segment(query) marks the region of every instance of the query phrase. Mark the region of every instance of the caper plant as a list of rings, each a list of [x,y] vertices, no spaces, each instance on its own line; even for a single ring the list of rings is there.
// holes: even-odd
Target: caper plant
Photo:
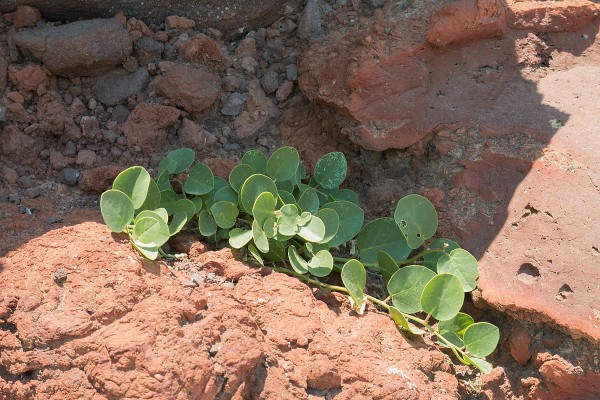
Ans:
[[[252,150],[244,154],[239,165],[232,169],[228,181],[215,176],[207,165],[195,162],[195,152],[187,147],[172,151],[159,164],[156,180],[141,166],[130,167],[117,176],[111,189],[101,194],[100,207],[104,220],[112,231],[129,235],[132,246],[146,258],[171,257],[161,249],[169,238],[184,229],[195,229],[207,240],[215,243],[227,241],[232,248],[242,251],[256,263],[295,277],[311,285],[348,294],[351,307],[361,315],[368,301],[385,309],[398,327],[413,334],[431,336],[439,345],[452,351],[458,360],[489,374],[493,366],[483,359],[494,351],[499,341],[499,328],[489,323],[475,321],[461,310],[466,293],[475,289],[479,273],[476,259],[452,240],[440,238],[431,241],[438,227],[437,213],[431,202],[419,195],[409,195],[399,200],[393,216],[376,219],[364,225],[364,213],[353,190],[339,188],[347,176],[347,163],[343,152],[333,152],[325,155],[316,163],[312,176],[308,176],[295,147],[280,147],[268,159],[261,151]],[[380,299],[366,293],[366,268],[380,273],[387,283],[388,298]],[[344,286],[334,286],[322,280],[334,271],[339,272]]]

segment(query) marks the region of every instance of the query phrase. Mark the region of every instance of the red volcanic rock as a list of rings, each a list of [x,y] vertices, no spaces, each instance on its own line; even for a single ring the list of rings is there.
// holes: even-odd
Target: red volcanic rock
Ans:
[[[336,389],[342,399],[371,398],[433,398],[447,400],[459,398],[458,382],[448,362],[448,356],[426,344],[405,339],[386,315],[369,309],[359,318],[351,311],[346,296],[318,291],[291,277],[279,273],[240,275],[236,285],[205,281],[193,288],[185,285],[191,279],[184,266],[170,270],[164,262],[141,261],[123,236],[111,234],[99,220],[98,211],[66,214],[63,227],[42,234],[39,223],[53,214],[48,205],[38,201],[35,206],[38,219],[20,213],[7,218],[8,203],[0,203],[0,223],[8,234],[2,248],[0,283],[0,320],[12,329],[0,330],[0,393],[11,399],[163,398],[208,400],[218,398],[311,399],[306,386],[319,390]],[[15,235],[16,230],[41,235],[36,238]],[[362,362],[367,368],[357,367],[357,354]],[[36,380],[22,377],[34,373]],[[223,263],[238,262],[224,258]]]
[[[40,85],[48,83],[48,73],[46,69],[39,65],[30,64],[23,68],[19,68],[15,66],[10,66],[8,69],[8,75],[12,84],[16,86],[21,93],[25,93],[29,91],[36,91]]]
[[[515,0],[506,0],[508,27],[515,29],[524,29],[542,33],[553,32],[576,31],[591,23],[600,14],[600,5],[594,2],[585,0],[571,0],[556,2],[522,1]]]
[[[102,74],[123,62],[131,52],[132,44],[127,32],[118,20],[114,19],[97,19],[80,21],[58,26],[31,29],[18,32],[15,36],[15,42],[24,53],[31,54],[43,62],[46,67],[54,74],[64,76],[93,76]]]
[[[219,97],[221,89],[221,80],[217,74],[189,65],[179,65],[170,70],[158,79],[156,86],[157,93],[168,98],[174,104],[192,114],[201,114],[211,107]]]
[[[576,399],[596,399],[600,390],[600,374],[592,371],[585,371],[580,367],[575,366],[560,357],[556,356],[552,357],[549,353],[540,353],[536,358],[539,365],[540,363],[539,371],[544,379],[552,394],[557,399],[561,398],[565,399],[569,398]]]
[[[195,62],[216,70],[224,70],[231,65],[231,60],[221,50],[219,44],[215,40],[204,34],[200,33],[179,45],[179,53],[188,61]]]
[[[128,146],[139,146],[143,152],[150,153],[158,150],[166,143],[167,135],[167,129],[177,123],[181,114],[179,110],[173,107],[144,103],[139,103],[131,113],[126,121],[121,127],[121,129],[127,137]]]
[[[39,10],[33,7],[26,5],[19,5],[14,13],[6,14],[5,16],[13,25],[17,29],[25,27],[31,27],[35,26],[37,22],[41,19],[41,14]]]
[[[165,18],[165,26],[169,29],[190,29],[196,27],[196,22],[192,19],[187,18],[178,16],[169,16]]]
[[[78,183],[79,187],[83,190],[95,193],[101,193],[111,187],[114,180],[119,173],[126,168],[116,165],[103,165],[95,168],[84,170]]]
[[[510,352],[512,356],[518,363],[522,365],[526,365],[529,360],[532,356],[530,351],[531,337],[522,325],[517,323],[513,327],[510,334],[509,338]]]

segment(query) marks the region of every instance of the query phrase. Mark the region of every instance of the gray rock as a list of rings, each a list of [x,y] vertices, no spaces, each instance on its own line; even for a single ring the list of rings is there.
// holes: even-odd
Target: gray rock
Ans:
[[[272,94],[278,89],[279,85],[279,75],[274,69],[269,69],[263,76],[261,79],[261,84],[264,90],[268,94]]]
[[[40,10],[45,20],[54,21],[75,20],[82,18],[112,17],[118,11],[122,11],[125,15],[134,16],[148,23],[162,23],[165,17],[173,15],[179,15],[196,20],[201,23],[203,28],[215,28],[228,35],[243,27],[254,28],[270,25],[281,17],[287,9],[293,10],[305,2],[301,0],[181,0],[177,1],[165,0],[142,1],[138,0],[79,0],[75,1],[55,0],[0,0],[0,13],[13,12],[18,4],[25,4],[33,6]]]
[[[231,94],[221,110],[221,114],[229,116],[235,116],[239,115],[242,110],[244,104],[246,100],[246,96],[237,92]]]
[[[6,107],[2,106],[0,106],[0,122],[2,122],[6,120],[7,111]]]
[[[21,188],[25,189],[29,188],[33,186],[33,182],[31,178],[28,176],[26,175],[19,178],[18,178],[17,182]]]
[[[296,81],[298,78],[298,74],[297,65],[295,64],[291,64],[286,66],[286,76],[289,81]]]
[[[113,108],[113,110],[111,118],[118,123],[124,123],[127,119],[130,113],[129,109],[126,106],[122,105],[118,105]]]
[[[150,76],[146,68],[139,68],[135,73],[127,73],[126,71],[119,69],[109,73],[100,78],[96,83],[93,88],[96,98],[102,103],[106,105],[114,105],[122,103],[129,97],[138,93],[144,92],[150,80]]]
[[[70,186],[75,186],[80,176],[80,171],[77,170],[72,168],[64,168],[64,169],[60,171],[57,177],[57,182],[66,184]]]
[[[68,157],[74,157],[77,153],[77,148],[74,142],[69,140],[65,146],[65,148],[63,151],[63,155],[67,156]]]
[[[386,1],[387,0],[370,0],[371,5],[374,7],[379,8],[384,6]]]
[[[297,35],[301,38],[306,39],[314,39],[319,37],[323,34],[322,19],[322,13],[321,8],[317,0],[308,0],[308,1],[299,19],[297,31]]]
[[[29,188],[24,191],[24,196],[27,198],[31,198],[31,199],[39,197],[41,195],[41,191],[40,188],[34,187],[30,188]]]
[[[24,53],[31,54],[42,61],[53,74],[61,76],[97,76],[110,70],[124,61],[132,51],[132,43],[128,33],[116,18],[80,21],[58,26],[29,29],[18,32],[15,36],[15,42]]]
[[[163,45],[157,41],[149,37],[141,37],[134,45],[134,52],[140,65],[147,65],[148,63],[160,61],[162,53],[164,49]]]

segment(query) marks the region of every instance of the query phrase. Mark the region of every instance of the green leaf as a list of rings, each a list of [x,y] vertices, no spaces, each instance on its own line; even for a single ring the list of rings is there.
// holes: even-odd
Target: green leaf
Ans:
[[[174,191],[170,190],[164,190],[160,192],[161,200],[159,206],[167,210],[168,215],[174,215],[175,205],[178,200],[178,196]]]
[[[366,285],[366,271],[362,263],[353,259],[345,263],[342,269],[341,276],[344,286],[348,289],[350,296],[354,302],[355,309],[360,310],[365,300],[364,290]]]
[[[435,275],[432,271],[424,267],[416,265],[402,267],[392,276],[388,283],[387,288],[388,292],[392,298],[392,302],[395,307],[402,312],[410,314],[422,311],[421,300],[421,296],[426,285]]]
[[[256,199],[253,206],[252,210],[252,214],[259,225],[262,227],[267,219],[274,218],[274,214],[276,205],[276,200],[272,193],[268,192],[262,192]]]
[[[334,238],[339,228],[339,217],[336,211],[332,209],[322,209],[316,212],[315,216],[322,220],[325,226],[325,233],[324,238],[319,243],[327,243]]]
[[[260,225],[259,225],[255,219],[252,224],[253,239],[255,244],[259,251],[263,253],[267,253],[269,251],[269,247],[268,238]]]
[[[298,151],[292,147],[281,147],[275,151],[267,161],[267,174],[276,181],[286,181],[294,177],[300,163]]]
[[[441,274],[434,277],[428,282],[423,291],[421,298],[421,305],[424,311],[431,315],[439,321],[449,320],[456,316],[462,307],[464,300],[464,293],[460,280],[455,276],[451,274]]]
[[[464,343],[461,337],[455,333],[453,332],[445,332],[441,333],[442,337],[453,345],[459,348],[460,348],[464,347]],[[452,347],[450,346],[449,346],[441,340],[438,337],[438,342],[441,346],[448,347]]]
[[[244,182],[251,176],[256,173],[250,165],[243,164],[239,164],[232,169],[229,176],[229,182],[231,186],[238,194]]]
[[[314,171],[314,179],[324,188],[328,189],[337,188],[345,180],[347,172],[347,166],[346,159],[343,153],[339,152],[333,152],[325,155],[317,161]]]
[[[243,210],[252,215],[252,209],[257,198],[264,192],[270,192],[275,199],[278,196],[277,187],[272,179],[262,174],[254,174],[245,181],[240,191],[240,204]]]
[[[448,253],[455,249],[460,248],[460,246],[455,242],[451,240],[442,238],[438,238],[431,242],[428,246],[428,250],[443,250]],[[434,253],[429,253],[423,256],[423,265],[437,273],[437,265],[439,258],[445,253],[439,252],[432,252]]]
[[[465,361],[479,369],[482,373],[487,374],[491,373],[493,369],[493,368],[492,364],[484,360],[477,358],[473,357],[469,357],[465,355],[464,357]]]
[[[322,206],[322,209],[333,209],[339,215],[340,225],[338,231],[334,237],[328,244],[332,247],[336,247],[349,241],[355,237],[361,229],[364,219],[364,211],[356,205],[347,201],[333,201]]]
[[[351,202],[356,205],[358,206],[359,204],[359,199],[357,193],[352,190],[348,189],[340,189],[333,197],[337,200],[342,200]]]
[[[264,255],[268,260],[276,262],[283,262],[286,258],[286,254],[284,245],[280,241],[272,239],[269,239],[269,252]]]
[[[280,190],[278,190],[279,198],[281,201],[282,205],[289,204],[296,204],[296,200],[292,193],[286,191]]]
[[[169,216],[167,210],[164,208],[155,208],[157,209],[153,210],[156,215],[157,215],[161,218],[167,223],[168,223]],[[149,211],[151,210],[146,210]]]
[[[160,190],[160,191],[167,190],[173,190],[172,183],[171,185],[170,178],[170,174],[168,171],[164,171],[159,173],[158,178],[156,183]]]
[[[215,184],[215,178],[210,168],[206,164],[198,163],[190,171],[187,179],[183,187],[185,193],[196,195],[203,195],[212,191]]]
[[[331,254],[328,250],[320,250],[311,259],[308,264],[308,269],[311,274],[317,277],[324,277],[330,274],[333,268],[334,263],[333,258]]]
[[[182,228],[184,227],[188,220],[187,214],[184,212],[176,212],[173,216],[171,223],[169,225],[169,233],[171,237],[181,231]]]
[[[323,240],[325,233],[325,226],[322,220],[316,216],[312,216],[307,224],[303,226],[301,226],[297,234],[303,239],[308,241],[317,243]]]
[[[357,247],[359,251],[361,261],[365,263],[372,264],[377,262],[377,256],[380,251],[384,251],[390,255],[394,261],[399,262],[406,259],[412,250],[407,244],[403,234],[398,226],[392,218],[379,218],[365,225],[357,237]]]
[[[306,274],[308,271],[308,262],[303,259],[298,253],[296,248],[292,244],[288,248],[288,258],[292,267],[297,273],[302,274]]]
[[[150,175],[143,167],[135,166],[136,167],[131,167],[121,172],[115,179],[113,183],[112,189],[117,190],[128,196],[131,200],[135,209],[139,209],[145,202],[148,192],[151,179]]]
[[[399,268],[397,264],[394,260],[389,254],[384,251],[379,251],[377,255],[377,263],[379,271],[383,276],[386,282],[388,283],[392,276],[397,272]]]
[[[158,247],[156,246],[143,244],[135,240],[131,240],[131,243],[133,247],[137,250],[146,258],[151,260],[155,260],[158,256]]]
[[[165,209],[163,208],[158,208],[160,209],[152,210],[145,210],[140,213],[136,216],[134,220],[134,224],[141,219],[145,217],[149,217],[158,219],[162,219],[166,223],[168,223],[168,215]]]
[[[249,244],[248,246],[248,250],[255,260],[262,266],[264,266],[264,262],[260,253],[253,244]]]
[[[189,199],[194,204],[196,213],[200,212],[200,209],[201,211],[203,205],[203,201],[202,197],[198,196],[194,196]]]
[[[237,206],[239,201],[239,195],[231,186],[227,185],[227,186],[221,188],[215,192],[213,202],[226,201],[233,203]]]
[[[495,325],[485,322],[477,322],[479,323],[474,323],[467,327],[463,336],[464,343],[468,352],[475,357],[485,357],[492,353],[497,347],[500,337],[499,329]]]
[[[211,206],[210,211],[217,225],[221,228],[230,228],[234,226],[237,220],[237,217],[239,213],[238,207],[234,203],[226,201],[218,201]]]
[[[179,199],[175,204],[173,210],[173,214],[175,214],[179,212],[184,212],[186,215],[188,220],[191,220],[193,216],[196,212],[196,209],[194,204],[191,200],[185,199]]]
[[[459,312],[455,317],[449,320],[443,321],[438,322],[438,331],[441,333],[451,332],[455,333],[460,336],[463,336],[464,332],[468,326],[472,325],[474,322],[473,318],[469,315],[464,313]]]
[[[423,196],[413,194],[404,197],[398,201],[394,215],[394,219],[404,234],[408,244],[413,249],[420,247],[424,242],[435,234],[438,226],[438,217],[435,208],[431,202]]]
[[[177,174],[183,172],[190,167],[193,162],[195,158],[195,154],[194,150],[187,148],[181,148],[172,151],[160,162],[158,168],[159,172],[166,170],[173,174]]]
[[[404,316],[399,310],[394,307],[390,307],[388,310],[391,317],[397,326],[398,326],[402,329],[407,331],[412,334],[417,335],[421,335],[427,332],[418,328],[414,325],[408,322]]]
[[[230,246],[236,249],[239,249],[243,247],[251,241],[254,233],[250,230],[246,231],[238,228],[230,230],[229,235],[230,235],[229,242]]]
[[[217,231],[218,227],[212,215],[208,211],[204,210],[199,214],[198,219],[199,217],[198,225],[200,233],[204,236],[207,237],[214,235]]]
[[[254,173],[261,174],[266,173],[267,169],[267,159],[265,155],[259,150],[251,150],[246,153],[242,156],[241,164],[249,165],[253,169]]]
[[[273,238],[276,235],[277,231],[277,226],[273,218],[267,218],[262,226],[265,233],[269,239]]]
[[[112,189],[107,191],[106,191],[101,195],[100,204],[101,213],[106,224],[112,232],[121,233],[125,228],[133,219],[135,211],[132,201],[128,196],[119,190]]]
[[[443,255],[439,258],[437,268],[438,273],[449,273],[458,277],[462,284],[464,292],[469,292],[476,288],[476,282],[479,275],[479,272],[476,259],[467,251],[463,249],[455,249],[450,252],[450,255]]]
[[[285,181],[276,181],[276,185],[278,189],[278,192],[284,191],[291,192],[289,193],[293,192],[294,188],[295,185],[289,180]]]
[[[132,237],[137,241],[148,246],[155,246],[159,247],[168,241],[170,234],[169,228],[166,222],[162,218],[144,217],[137,221],[134,226]]]
[[[290,204],[282,206],[279,212],[284,223],[290,226],[296,226],[298,222],[299,211],[296,205]]]
[[[300,207],[302,211],[307,211],[313,214],[319,209],[319,198],[317,192],[314,188],[309,188],[304,190],[298,199],[297,205]]]
[[[149,183],[148,190],[145,201],[139,209],[139,211],[148,210],[153,210],[159,207],[161,198],[160,191],[159,187],[155,181],[151,179]]]

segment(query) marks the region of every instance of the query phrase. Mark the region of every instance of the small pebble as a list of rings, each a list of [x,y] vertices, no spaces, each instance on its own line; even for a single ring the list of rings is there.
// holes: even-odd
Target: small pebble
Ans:
[[[55,283],[60,286],[66,282],[67,280],[67,274],[66,270],[62,269],[58,269],[52,274],[52,278]]]

